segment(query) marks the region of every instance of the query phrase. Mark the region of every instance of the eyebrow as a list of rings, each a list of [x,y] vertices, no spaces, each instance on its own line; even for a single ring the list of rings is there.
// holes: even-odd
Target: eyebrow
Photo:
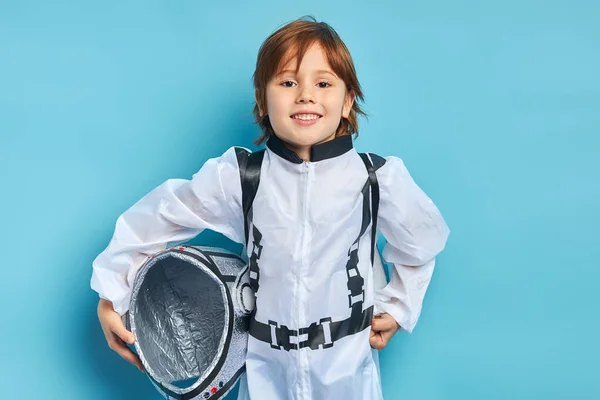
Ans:
[[[330,70],[326,70],[320,69],[322,70],[316,70],[315,73],[320,74],[329,74],[335,77],[337,77],[337,75],[331,71]],[[295,70],[287,69],[286,69],[277,74],[277,76],[282,75],[286,73],[294,73],[295,75],[296,71]]]

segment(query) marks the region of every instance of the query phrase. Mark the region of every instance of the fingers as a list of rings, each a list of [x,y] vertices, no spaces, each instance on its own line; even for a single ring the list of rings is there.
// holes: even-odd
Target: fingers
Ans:
[[[124,359],[136,366],[140,371],[145,372],[140,359],[136,354],[127,347],[126,343],[132,344],[136,341],[133,333],[127,330],[124,325],[119,314],[115,312],[111,303],[107,301],[100,301],[98,308],[98,316],[109,348],[117,353]]]
[[[122,340],[116,336],[113,335],[113,340],[109,341],[109,347],[118,354],[124,359],[137,367],[141,372],[145,372],[142,363],[140,359],[134,352],[130,350]]]
[[[116,320],[111,321],[110,328],[111,332],[115,334],[123,341],[129,344],[134,344],[135,340],[133,333],[127,330],[124,325],[121,319],[117,318]]]
[[[390,331],[384,332],[378,332],[371,330],[370,340],[369,340],[371,347],[372,347],[378,350],[381,350],[386,347],[395,332]]]
[[[129,349],[125,347],[122,351],[118,352],[119,355],[124,359],[137,367],[140,371],[144,373],[145,371],[141,361],[139,357],[133,352]]]
[[[374,318],[372,321],[372,329],[376,331],[394,331],[394,332],[398,329],[398,325],[396,321],[390,316],[384,313],[381,317]]]
[[[132,345],[135,341],[133,333],[127,330],[119,314],[114,311],[112,303],[108,301],[101,299],[98,306],[98,316],[108,342],[109,338],[108,332],[111,332],[115,334],[123,341]]]
[[[382,350],[385,346],[386,345],[384,342],[382,335],[378,332],[371,330],[370,338],[369,340],[371,347],[378,350]]]
[[[141,372],[145,372],[145,371],[140,359],[132,350],[127,347],[126,342],[122,340],[123,339],[111,330],[106,336],[108,345],[110,349],[114,351],[118,354],[124,359],[137,367]],[[125,330],[126,333],[122,333],[125,337],[127,332],[133,336],[131,332]]]
[[[398,324],[391,315],[386,313],[375,316],[372,321],[371,332],[369,341],[372,347],[378,350],[382,350],[388,343],[395,333],[399,328]]]

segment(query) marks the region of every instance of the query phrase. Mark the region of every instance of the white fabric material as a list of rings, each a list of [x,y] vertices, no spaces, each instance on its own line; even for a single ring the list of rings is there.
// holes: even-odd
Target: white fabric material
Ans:
[[[347,278],[345,268],[350,247],[360,233],[363,200],[361,190],[369,178],[364,165],[354,148],[339,156],[315,162],[293,163],[267,149],[262,165],[260,185],[253,206],[253,222],[262,233],[259,288],[256,301],[256,319],[265,323],[271,319],[293,330],[304,327],[329,316],[335,321],[349,318]],[[150,254],[165,248],[168,243],[189,240],[205,229],[214,230],[239,243],[244,243],[244,232],[240,181],[235,150],[231,147],[221,157],[209,160],[191,180],[172,179],[159,186],[119,217],[114,235],[108,247],[94,260],[91,286],[102,297],[112,301],[116,311],[122,315],[128,308],[131,286],[137,270]],[[437,208],[414,182],[400,159],[390,156],[377,172],[380,189],[379,227],[388,242],[383,254],[386,261],[395,265],[388,285],[375,276],[370,264],[371,236],[369,227],[359,242],[359,270],[366,283],[363,309],[375,304],[377,312],[386,312],[393,316],[405,331],[412,331],[419,317],[423,298],[433,270],[435,256],[444,248],[449,231]],[[341,339],[328,349],[312,350],[308,348],[288,351],[274,349],[250,336],[247,357],[247,376],[242,381],[238,399],[382,399],[377,353],[369,344],[369,328]]]

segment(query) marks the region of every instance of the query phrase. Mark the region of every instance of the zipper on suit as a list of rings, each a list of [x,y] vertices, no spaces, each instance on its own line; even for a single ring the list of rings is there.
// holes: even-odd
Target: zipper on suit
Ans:
[[[310,183],[310,163],[306,161],[303,162],[304,168],[305,180],[305,184],[303,196],[302,228],[301,243],[301,267],[297,281],[298,289],[299,295],[300,293],[301,284],[300,286],[301,278],[305,272],[307,260],[307,243],[308,219],[308,207]],[[298,328],[302,327],[302,323],[300,315],[301,311],[299,308],[297,311],[297,326]],[[301,301],[304,300],[302,296],[299,296]]]
[[[303,207],[302,234],[301,259],[301,268],[298,279],[298,291],[300,303],[297,311],[298,329],[307,324],[303,310],[306,302],[305,293],[303,293],[301,283],[303,278],[308,270],[309,256],[309,244],[310,240],[309,235],[310,230],[309,217],[309,204],[312,188],[312,167],[310,162],[304,161],[305,185]],[[298,351],[298,358],[299,370],[301,377],[300,391],[301,391],[299,398],[303,399],[308,397],[308,378],[309,368],[307,359],[308,355],[306,351]]]

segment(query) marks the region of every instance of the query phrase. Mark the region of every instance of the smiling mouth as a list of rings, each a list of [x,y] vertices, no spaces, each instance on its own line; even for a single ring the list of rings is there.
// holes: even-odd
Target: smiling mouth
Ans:
[[[295,114],[290,117],[293,119],[295,119],[304,121],[308,121],[317,120],[323,116],[316,114]]]

